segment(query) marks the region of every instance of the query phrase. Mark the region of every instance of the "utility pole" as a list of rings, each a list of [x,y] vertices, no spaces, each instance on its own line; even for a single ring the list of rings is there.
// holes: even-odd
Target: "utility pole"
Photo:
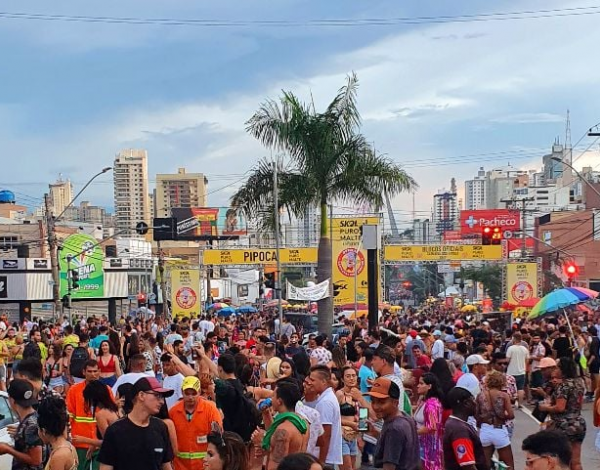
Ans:
[[[52,210],[49,194],[45,193],[44,197],[47,238],[49,249],[51,268],[51,273],[53,284],[52,288],[55,313],[58,315],[62,313],[60,297],[60,276],[58,260],[58,247]]]
[[[283,322],[283,317],[281,297],[281,274],[280,251],[280,240],[279,217],[279,210],[278,203],[279,205],[278,186],[278,159],[273,162],[273,196],[275,216],[275,235],[276,257],[276,273],[274,289],[278,302],[279,327],[280,335]]]
[[[532,197],[524,197],[518,200],[516,197],[512,199],[504,199],[500,201],[507,204],[513,204],[515,210],[519,210],[521,212],[521,217],[522,221],[521,226],[521,258],[526,257],[527,247],[526,243],[527,235],[526,230],[527,224],[526,211],[527,213],[526,203],[536,200]],[[519,208],[519,203],[523,204],[522,205],[520,210]]]
[[[165,320],[170,320],[170,311],[169,309],[166,288],[165,272],[164,265],[164,254],[161,248],[160,240],[157,241],[158,259],[158,268],[160,276],[160,284],[161,292],[163,303],[163,315]]]

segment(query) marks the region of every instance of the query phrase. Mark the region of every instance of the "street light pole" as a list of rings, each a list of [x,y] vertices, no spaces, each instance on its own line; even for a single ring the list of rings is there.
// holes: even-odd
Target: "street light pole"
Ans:
[[[274,289],[277,298],[279,322],[279,333],[281,336],[283,321],[282,302],[281,295],[282,291],[281,286],[281,274],[280,251],[280,237],[279,216],[278,173],[278,159],[272,163],[274,169],[273,176],[273,186],[274,184],[273,194],[275,217],[275,233],[276,255],[276,273]]]
[[[49,247],[49,251],[51,267],[51,271],[53,286],[53,298],[55,313],[60,310],[60,279],[58,249],[58,242],[56,234],[55,225],[75,201],[92,182],[99,176],[111,170],[113,167],[105,167],[91,178],[67,205],[59,215],[54,217],[51,212],[49,194],[44,195],[46,215],[47,240]]]

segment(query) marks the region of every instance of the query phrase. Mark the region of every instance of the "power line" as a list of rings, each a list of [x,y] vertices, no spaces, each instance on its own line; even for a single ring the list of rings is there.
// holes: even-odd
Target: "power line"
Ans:
[[[185,27],[200,27],[204,28],[225,27],[241,28],[255,26],[269,28],[310,27],[360,27],[371,26],[384,27],[389,26],[479,22],[504,21],[585,16],[600,14],[600,6],[588,6],[557,9],[533,10],[456,15],[425,16],[384,18],[380,17],[359,19],[355,18],[337,18],[300,20],[204,19],[125,17],[47,14],[20,12],[0,12],[0,19],[15,20],[80,23],[152,26]]]

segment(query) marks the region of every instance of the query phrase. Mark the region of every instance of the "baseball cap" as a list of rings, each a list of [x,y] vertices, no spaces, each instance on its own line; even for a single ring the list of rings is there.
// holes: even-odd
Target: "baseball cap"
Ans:
[[[442,332],[440,330],[436,330],[433,332],[433,336],[442,336]]]
[[[193,376],[187,376],[189,377],[185,377],[182,383],[182,391],[184,391],[188,389],[192,389],[199,393],[200,392],[200,388],[201,386],[200,381],[197,377]]]
[[[485,359],[481,355],[477,354],[474,354],[469,356],[466,360],[466,361],[467,366],[470,366],[478,364],[486,365],[490,363],[491,362]]]
[[[410,329],[409,334],[412,338],[416,338],[418,334],[416,330],[411,330]]]
[[[9,385],[8,390],[8,394],[19,406],[25,407],[32,406],[38,402],[37,398],[35,395],[33,387],[29,381],[21,379],[14,379]]]
[[[377,398],[388,398],[399,399],[400,395],[400,390],[397,384],[389,379],[385,378],[377,378],[372,384],[369,392],[364,394]]]
[[[542,368],[556,367],[557,365],[556,361],[552,358],[548,357],[544,357],[540,360],[539,365],[539,367]]]
[[[479,381],[474,374],[468,373],[469,374],[464,374],[458,379],[457,384],[457,388],[462,388],[470,392],[473,397],[477,397],[481,390]]]
[[[174,390],[165,388],[162,387],[160,383],[156,378],[152,377],[145,377],[137,380],[133,386],[132,391],[132,396],[136,396],[140,392],[148,392],[152,391],[160,394],[165,397],[169,397],[174,394]]]

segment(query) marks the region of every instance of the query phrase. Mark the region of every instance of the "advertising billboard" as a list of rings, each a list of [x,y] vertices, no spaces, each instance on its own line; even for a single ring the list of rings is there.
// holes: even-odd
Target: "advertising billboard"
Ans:
[[[199,270],[177,269],[171,270],[171,300],[172,312],[174,317],[182,317],[186,316],[190,318],[197,317],[200,312],[200,283]]]
[[[245,216],[237,209],[224,207],[208,208],[189,207],[187,208],[175,208],[171,209],[172,215],[177,221],[176,236],[178,240],[227,240],[236,239],[247,234],[247,222]]]
[[[498,245],[387,245],[384,249],[384,262],[411,261],[456,261],[487,260],[499,260],[503,258],[503,251],[502,246]]]
[[[233,249],[229,250],[217,249],[203,251],[203,265],[260,265],[276,263],[277,258],[275,249]],[[283,264],[301,263],[312,264],[316,264],[317,260],[317,248],[280,248],[280,262]]]
[[[334,307],[355,302],[355,278],[357,302],[366,303],[368,295],[368,285],[366,264],[367,250],[359,248],[361,237],[361,225],[378,225],[380,221],[379,217],[356,217],[352,218],[332,218],[332,277],[334,296]]]
[[[498,226],[504,231],[516,231],[520,230],[521,218],[520,211],[516,210],[502,209],[494,210],[463,210],[460,214],[460,230],[462,235],[468,235],[481,234],[483,229],[487,226]]]
[[[79,277],[79,288],[71,291],[71,299],[104,298],[104,274],[103,270],[104,254],[103,250],[94,237],[86,234],[73,234],[62,241],[62,248],[59,252],[60,292],[61,297],[67,294],[68,290],[68,280],[67,276],[69,270],[77,270]]]
[[[538,285],[537,279],[538,271],[537,263],[508,263],[506,266],[506,291],[505,296],[508,302],[516,305],[525,300],[538,297],[537,287]]]

